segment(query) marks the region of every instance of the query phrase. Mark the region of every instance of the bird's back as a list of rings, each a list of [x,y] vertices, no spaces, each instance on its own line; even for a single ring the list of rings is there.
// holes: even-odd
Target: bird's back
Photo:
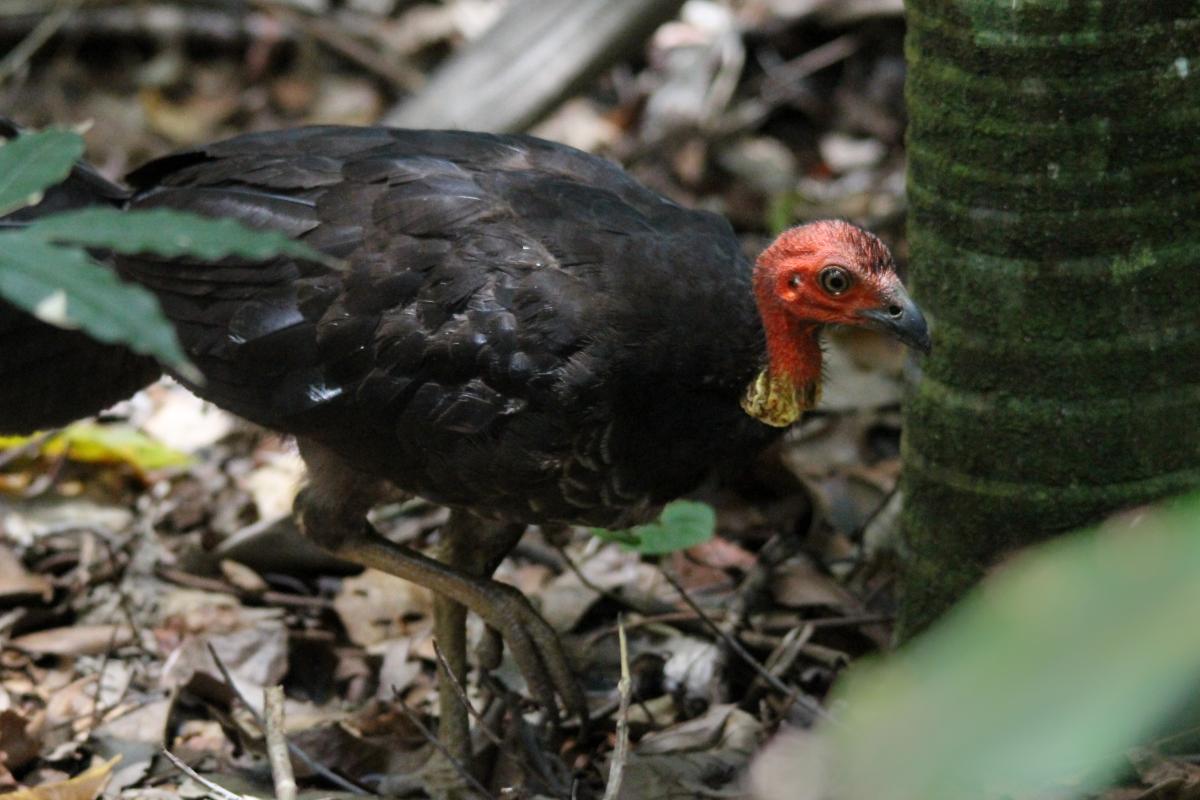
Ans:
[[[360,468],[431,499],[507,519],[621,524],[689,487],[716,461],[754,450],[772,435],[740,410],[737,397],[761,364],[762,334],[749,286],[749,268],[726,221],[714,215],[684,209],[637,183],[616,166],[580,151],[529,137],[373,128],[316,127],[248,135],[152,162],[131,175],[133,208],[166,207],[240,219],[253,226],[281,230],[341,260],[337,267],[282,259],[261,265],[228,260],[215,265],[131,257],[118,264],[124,275],[155,290],[206,382],[195,390],[215,403],[261,424],[318,440]]]

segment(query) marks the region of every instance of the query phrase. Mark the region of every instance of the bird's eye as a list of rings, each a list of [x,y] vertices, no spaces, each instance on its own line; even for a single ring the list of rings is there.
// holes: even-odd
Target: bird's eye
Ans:
[[[819,275],[819,282],[821,287],[827,294],[835,296],[842,294],[850,288],[851,282],[851,277],[845,269],[840,267],[826,267]]]
[[[790,288],[795,289],[799,288],[802,282],[802,276],[798,273],[793,273],[788,280],[788,284]]]

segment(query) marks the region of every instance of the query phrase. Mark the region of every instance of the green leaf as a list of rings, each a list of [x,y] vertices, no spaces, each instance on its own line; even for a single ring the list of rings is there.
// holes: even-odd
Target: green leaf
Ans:
[[[628,530],[612,530],[600,528],[592,528],[591,531],[593,535],[605,541],[624,545],[631,548],[635,548],[640,542],[639,538]]]
[[[691,501],[677,500],[664,507],[657,522],[638,526],[623,531],[611,531],[604,529],[593,529],[594,534],[607,541],[613,541],[645,555],[660,555],[686,549],[707,541],[714,535],[716,524],[715,512],[707,504]]]
[[[978,589],[933,630],[881,664],[854,668],[839,689],[838,705],[848,710],[842,725],[832,731],[840,786],[851,800],[961,800],[966,797],[1018,796],[1053,785],[1069,787],[1068,796],[1080,796],[1110,775],[1121,752],[1152,735],[1155,726],[1194,690],[1200,674],[1200,627],[1195,622],[1200,603],[1200,498],[1193,498],[1166,511],[1058,541],[1021,556]]]
[[[233,255],[252,260],[264,260],[282,254],[316,262],[333,263],[328,256],[278,231],[255,230],[233,219],[215,219],[167,209],[129,211],[100,207],[94,207],[58,214],[39,220],[26,228],[27,233],[51,241],[108,249],[124,254],[151,253],[166,257],[190,255],[206,262]]]
[[[63,130],[48,130],[42,132],[25,134],[4,143],[0,148],[0,216],[41,201],[44,190],[64,180],[83,153],[84,147],[82,138],[74,132]]]
[[[172,326],[162,313],[155,297],[143,288],[121,282],[112,270],[97,263],[82,250],[59,247],[29,235],[27,230],[0,235],[0,295],[46,322],[62,327],[79,328],[100,341],[125,344],[138,352],[153,356],[186,373],[195,371],[186,360]]]

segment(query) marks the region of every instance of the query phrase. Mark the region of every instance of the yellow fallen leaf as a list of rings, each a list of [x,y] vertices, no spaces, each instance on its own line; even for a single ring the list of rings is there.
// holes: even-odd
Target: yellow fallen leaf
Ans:
[[[79,775],[65,781],[58,782],[20,789],[14,792],[0,795],[5,800],[94,800],[100,795],[107,783],[115,766],[122,758],[119,754],[107,761],[98,763]]]
[[[52,435],[38,447],[38,453],[52,457],[64,456],[75,461],[91,463],[126,463],[143,473],[165,468],[187,465],[191,460],[189,456],[159,443],[131,426],[119,424],[102,425],[91,422],[77,422]],[[36,437],[0,437],[0,450],[24,446]]]

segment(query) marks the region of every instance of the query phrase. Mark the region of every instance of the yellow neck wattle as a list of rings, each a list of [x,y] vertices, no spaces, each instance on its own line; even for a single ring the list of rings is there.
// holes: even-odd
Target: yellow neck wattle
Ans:
[[[793,378],[773,374],[768,367],[760,372],[747,388],[741,402],[742,408],[751,416],[768,425],[776,427],[787,427],[798,421],[804,411],[815,407],[820,398],[820,381],[798,386]]]

